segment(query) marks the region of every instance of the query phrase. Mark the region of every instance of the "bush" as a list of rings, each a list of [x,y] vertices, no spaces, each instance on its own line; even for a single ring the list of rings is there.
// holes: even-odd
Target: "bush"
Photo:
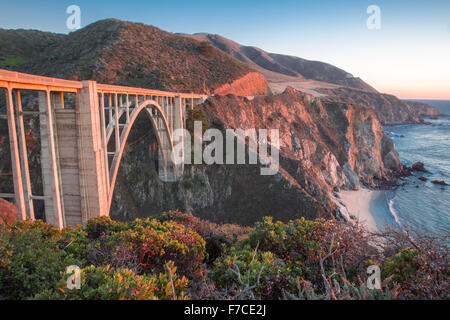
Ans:
[[[203,265],[202,263],[205,258],[205,242],[198,234],[182,225],[170,221],[162,222],[155,219],[137,220],[130,224],[131,229],[119,235],[131,245],[132,251],[136,253],[139,265],[144,273],[153,273],[162,272],[163,265],[169,260],[173,261],[178,268],[180,274],[193,278],[199,278],[203,271]]]
[[[67,266],[80,264],[82,263],[71,254],[65,251],[60,246],[59,240],[61,235],[60,231],[52,226],[41,221],[32,222],[28,221],[21,221],[6,227],[0,225],[0,299],[23,299],[32,296],[46,289],[52,288],[61,277]]]
[[[21,299],[33,296],[40,292],[54,289],[57,282],[68,266],[77,265],[81,267],[92,264],[95,269],[109,264],[112,270],[128,269],[138,275],[161,274],[156,283],[162,283],[166,273],[167,263],[171,262],[181,275],[199,279],[203,272],[203,261],[205,257],[205,242],[198,234],[182,225],[169,221],[162,222],[155,219],[138,220],[127,223],[115,222],[105,216],[89,221],[86,227],[68,228],[61,231],[41,221],[32,222],[28,221],[0,227],[0,297],[6,299]]]
[[[68,289],[66,284],[67,278],[71,275],[65,275],[63,281],[59,282],[56,289],[48,289],[37,295],[33,298],[40,300],[46,299],[57,300],[136,300],[185,299],[185,292],[188,282],[185,278],[178,278],[173,262],[168,262],[166,273],[162,273],[157,276],[137,275],[133,271],[126,269],[113,270],[110,266],[100,267],[91,266],[81,270],[81,285],[80,289]]]
[[[217,224],[206,220],[202,220],[189,213],[182,213],[176,210],[167,212],[161,214],[158,220],[165,221],[173,221],[183,225],[187,228],[191,229],[196,232],[205,240],[206,244],[207,260],[205,261],[209,264],[213,263],[218,257],[222,256],[224,247],[229,247],[237,241],[246,237],[250,232],[252,228],[237,225],[235,224]]]
[[[235,246],[230,249],[227,255],[216,260],[213,267],[212,278],[218,288],[233,292],[234,298],[267,299],[277,299],[281,297],[285,290],[293,290],[295,287],[295,278],[292,277],[291,270],[287,267],[283,261],[270,252],[259,252],[257,248],[253,249],[248,244],[240,248]]]
[[[193,230],[194,231],[204,238],[215,237],[223,237],[228,243],[233,243],[248,236],[252,229],[253,228],[232,224],[217,224],[194,216],[190,213],[183,213],[177,210],[172,210],[161,214],[158,218],[161,221],[173,221]]]
[[[402,299],[437,299],[448,300],[450,297],[450,273],[448,249],[448,235],[441,238],[431,236],[425,233],[411,232],[407,228],[406,232],[388,229],[381,235],[383,247],[383,261],[381,264],[382,277],[391,277],[393,282],[399,286],[399,297]]]
[[[71,255],[75,258],[81,263],[80,266],[88,263],[88,258],[91,251],[91,244],[88,237],[88,233],[81,227],[79,226],[75,228],[71,227],[62,230],[60,236],[58,240],[59,245],[66,253]]]
[[[89,239],[94,240],[98,239],[102,236],[112,234],[110,233],[115,233],[129,229],[127,224],[114,221],[108,216],[103,216],[101,217],[97,217],[92,219],[88,221],[85,228],[87,235]]]
[[[259,243],[261,250],[270,251],[287,263],[295,274],[315,283],[322,283],[323,273],[331,274],[338,270],[345,270],[346,276],[356,281],[358,275],[365,271],[368,260],[376,256],[376,250],[369,243],[369,238],[366,234],[364,229],[357,225],[346,224],[332,220],[317,219],[311,222],[303,218],[291,221],[287,224],[280,222],[273,223],[272,218],[265,217],[262,222],[256,223],[255,228],[250,234],[248,241],[253,249]]]
[[[91,249],[88,255],[88,261],[96,266],[110,264],[116,268],[126,267],[140,274],[145,273],[158,273],[164,271],[164,266],[167,261],[173,261],[177,267],[180,274],[195,278],[199,277],[202,272],[202,263],[205,258],[205,242],[198,234],[182,225],[171,221],[159,221],[155,219],[137,220],[126,223],[117,222],[105,217],[90,220],[86,227],[87,236],[91,242]]]

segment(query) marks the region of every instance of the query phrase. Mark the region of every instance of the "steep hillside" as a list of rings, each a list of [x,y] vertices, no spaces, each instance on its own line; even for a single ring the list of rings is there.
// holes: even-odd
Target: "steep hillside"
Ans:
[[[0,68],[7,69],[12,69],[17,68],[21,65],[30,60],[50,46],[54,45],[60,41],[65,37],[64,35],[34,30],[10,30],[0,29]]]
[[[317,61],[312,61],[292,56],[270,53],[255,47],[241,45],[233,41],[217,35],[202,33],[191,35],[184,35],[200,41],[207,41],[216,47],[245,63],[264,74],[270,82],[285,78],[282,75],[293,77],[299,79],[303,78],[347,86],[372,92],[377,91],[360,79],[353,77],[350,73],[329,64]]]
[[[232,86],[235,81],[243,78],[250,73],[254,72],[251,68],[210,45],[166,32],[155,27],[137,23],[132,23],[111,19],[96,22],[84,28],[65,36],[59,41],[47,44],[44,50],[36,50],[33,59],[25,63],[10,69],[36,74],[78,80],[91,79],[106,83],[135,86],[164,90],[205,93],[214,93],[214,89],[228,85]],[[253,86],[247,86],[250,90],[245,95],[267,93],[267,83],[262,79]],[[238,93],[231,90],[225,93]]]

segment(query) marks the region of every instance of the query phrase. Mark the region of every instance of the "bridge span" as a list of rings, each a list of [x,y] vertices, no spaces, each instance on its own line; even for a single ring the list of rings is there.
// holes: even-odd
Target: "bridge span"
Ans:
[[[90,219],[97,216],[109,215],[118,170],[130,131],[139,114],[145,111],[154,130],[158,144],[158,168],[160,178],[164,181],[175,181],[183,164],[174,162],[172,131],[185,127],[186,110],[205,100],[208,96],[202,95],[170,92],[96,83],[95,81],[73,81],[0,70],[0,90],[4,90],[6,98],[6,106],[0,117],[7,120],[10,145],[14,193],[0,193],[0,198],[9,198],[13,200],[17,208],[19,219],[35,219],[34,200],[43,200],[46,221],[60,228],[71,225],[84,224]],[[24,116],[38,116],[41,146],[40,154],[43,194],[33,194],[32,190],[24,120]],[[23,109],[23,95],[31,92],[37,95],[38,107],[33,110]],[[70,108],[65,104],[71,97],[74,101],[74,107]]]

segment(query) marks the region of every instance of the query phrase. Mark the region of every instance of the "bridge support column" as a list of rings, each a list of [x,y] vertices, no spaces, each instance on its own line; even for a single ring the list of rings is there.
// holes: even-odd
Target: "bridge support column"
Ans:
[[[50,223],[61,229],[64,227],[64,219],[61,198],[60,182],[59,173],[58,158],[55,139],[54,120],[55,119],[51,104],[50,91],[39,92],[40,131],[41,137],[41,164],[44,193],[45,201],[44,199],[46,222]]]
[[[176,96],[174,99],[174,104],[172,108],[172,122],[173,126],[172,131],[179,129],[184,129],[186,126],[186,120],[185,105],[181,96]],[[186,156],[190,157],[190,154],[186,155],[185,154],[184,146],[186,137],[183,134],[181,144],[183,145],[181,157],[182,161],[176,164],[175,173],[177,179],[180,179],[182,176],[184,165],[184,157]]]
[[[105,183],[106,179],[105,175],[106,171],[105,154],[106,150],[102,147],[100,117],[99,100],[95,81],[83,81],[83,88],[79,91],[76,111],[78,139],[79,168],[80,172],[79,176],[80,182],[82,222],[84,224],[90,219],[99,216],[108,215],[107,187]]]
[[[11,88],[7,88],[7,114],[9,133],[10,147],[12,168],[13,174],[14,186],[15,204],[17,208],[18,219],[24,220],[27,218],[23,185],[19,154],[19,150],[16,127],[14,109],[13,97]]]

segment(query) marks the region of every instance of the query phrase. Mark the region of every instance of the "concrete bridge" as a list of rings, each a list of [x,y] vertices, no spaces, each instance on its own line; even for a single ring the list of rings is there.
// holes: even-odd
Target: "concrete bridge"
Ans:
[[[142,112],[146,113],[155,133],[158,144],[158,168],[160,178],[164,181],[174,181],[180,173],[182,163],[176,163],[173,153],[172,132],[176,129],[185,128],[186,110],[205,100],[205,95],[187,94],[102,84],[91,81],[71,81],[0,70],[0,88],[5,88],[6,98],[6,114],[1,115],[8,123],[14,187],[14,193],[0,194],[0,198],[10,198],[14,200],[18,210],[19,219],[35,219],[33,200],[44,200],[46,221],[60,228],[71,225],[84,224],[90,219],[97,216],[109,215],[117,174],[128,136],[137,116]],[[41,146],[41,159],[43,194],[39,195],[32,194],[23,115],[39,116]],[[34,111],[24,110],[22,104],[22,92],[37,92],[39,109]],[[75,108],[64,107],[68,95],[75,96]]]

